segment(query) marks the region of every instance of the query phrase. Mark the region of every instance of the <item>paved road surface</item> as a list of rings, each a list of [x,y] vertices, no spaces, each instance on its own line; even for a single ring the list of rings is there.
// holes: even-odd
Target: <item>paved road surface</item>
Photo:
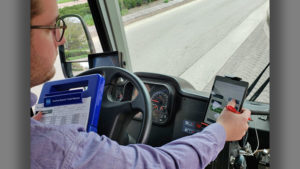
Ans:
[[[260,52],[257,56],[263,58],[268,62],[269,56],[269,43],[258,43],[263,46],[252,45],[248,48],[241,48],[242,44],[252,35],[252,39],[251,43],[256,44],[261,41],[261,37],[266,37],[266,33],[262,31],[253,35],[252,33],[264,20],[266,16],[266,11],[269,5],[267,0],[197,0],[190,3],[144,20],[132,24],[125,27],[131,59],[134,71],[144,71],[162,73],[181,77],[188,80],[199,90],[209,91],[207,85],[212,81],[214,76],[224,72],[219,72],[229,59],[239,50],[241,55],[238,56],[239,59],[231,60],[231,64],[243,66],[240,61],[248,57],[247,62],[242,63],[252,65],[249,78],[244,79],[251,83],[261,69],[260,64],[249,64],[248,62],[257,60],[246,52],[254,53],[262,48],[268,50],[264,52]]]

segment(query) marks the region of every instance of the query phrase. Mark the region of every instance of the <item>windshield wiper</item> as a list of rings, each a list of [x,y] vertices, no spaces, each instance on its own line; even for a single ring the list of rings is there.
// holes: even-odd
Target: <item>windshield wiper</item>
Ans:
[[[253,95],[249,100],[250,101],[255,101],[257,98],[262,92],[269,82],[270,80],[270,76],[259,88]],[[247,95],[245,96],[248,96],[254,88],[256,85],[258,81],[259,81],[263,74],[269,66],[270,64],[269,62],[267,65],[258,76],[250,86],[247,91]]]
[[[261,86],[253,95],[249,100],[250,101],[255,101],[257,98],[262,92],[269,82],[270,81],[270,77],[268,77],[268,78]]]

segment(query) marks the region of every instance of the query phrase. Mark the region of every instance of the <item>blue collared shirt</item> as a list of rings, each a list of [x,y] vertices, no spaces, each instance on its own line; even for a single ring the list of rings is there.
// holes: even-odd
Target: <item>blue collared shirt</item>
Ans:
[[[95,169],[99,168],[104,169],[161,169],[170,169],[174,168],[187,169],[197,169],[204,168],[210,162],[215,159],[224,146],[226,137],[224,128],[220,124],[216,123],[208,126],[202,132],[189,136],[184,137],[173,141],[160,147],[153,147],[143,144],[134,144],[126,146],[119,145],[117,142],[113,141],[105,136],[100,136],[93,132],[86,133],[81,125],[72,125],[56,126],[43,124],[35,120],[31,119],[31,169],[54,169],[58,168],[67,169],[85,169],[90,168]]]

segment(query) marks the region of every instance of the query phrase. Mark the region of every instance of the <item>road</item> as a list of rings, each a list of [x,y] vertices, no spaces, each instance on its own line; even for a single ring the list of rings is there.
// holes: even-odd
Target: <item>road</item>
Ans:
[[[250,69],[255,71],[251,72],[251,79],[247,79],[250,83],[259,72],[269,57],[269,45],[267,42],[258,46],[244,47],[246,42],[251,43],[248,39],[255,39],[266,36],[262,30],[253,35],[254,29],[263,28],[262,24],[268,5],[267,0],[195,0],[195,1],[154,16],[139,21],[126,26],[125,30],[134,71],[144,71],[162,73],[170,75],[182,77],[190,82],[199,90],[209,91],[214,75],[234,72],[231,68],[229,71],[227,61],[235,55],[236,59],[231,59],[231,65],[251,65]],[[258,47],[267,50],[255,56],[261,58],[265,58],[261,64],[252,63],[254,59],[248,59],[241,64],[244,57],[246,57],[249,50],[256,51]],[[55,79],[59,79],[64,78],[58,69]],[[60,69],[58,60],[55,66]],[[214,66],[205,63],[214,62]],[[268,102],[268,96],[262,100]],[[263,41],[268,41],[266,37]]]
[[[191,65],[228,35],[232,30],[244,21],[247,17],[252,12],[265,2],[265,0],[198,0],[185,5],[155,16],[127,26],[125,29],[133,65],[135,65],[134,70],[141,71],[139,70],[154,72],[160,71],[172,75],[178,76],[185,72]],[[151,66],[144,67],[144,62]],[[169,65],[165,67],[165,63],[169,63]],[[181,66],[177,67],[179,63]]]
[[[252,34],[255,29],[263,22],[266,16],[266,11],[269,6],[268,1],[264,0],[197,0],[192,2],[160,14],[126,26],[125,30],[134,71],[142,71],[162,73],[170,75],[182,77],[190,82],[199,90],[209,91],[211,88],[206,85],[210,84],[216,74],[223,74],[226,70],[225,65],[233,67],[225,64],[238,50],[241,55],[236,59],[231,61],[231,65],[251,65],[250,70],[256,70],[247,74],[250,78],[245,77],[247,81],[252,82],[261,69],[262,70],[265,63],[268,63],[269,57],[268,51],[269,47],[268,42],[264,43],[259,46],[252,45],[251,47],[240,49],[243,43],[250,38],[255,39],[250,42],[256,44],[255,40],[261,40],[259,37],[266,37],[266,33],[263,30],[256,34]],[[247,62],[240,63],[249,56],[247,52],[259,50],[257,48],[265,48],[267,52],[256,55],[260,58],[265,58],[263,64],[255,64],[255,58],[244,60]],[[268,96],[263,101],[268,102]],[[227,70],[228,74],[234,72]],[[223,68],[224,72],[218,72]]]

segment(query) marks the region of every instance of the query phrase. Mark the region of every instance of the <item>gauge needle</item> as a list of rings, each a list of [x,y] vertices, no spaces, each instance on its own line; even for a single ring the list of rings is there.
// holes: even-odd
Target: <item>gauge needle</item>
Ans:
[[[154,100],[152,99],[153,102],[159,103],[159,101],[158,100]]]

